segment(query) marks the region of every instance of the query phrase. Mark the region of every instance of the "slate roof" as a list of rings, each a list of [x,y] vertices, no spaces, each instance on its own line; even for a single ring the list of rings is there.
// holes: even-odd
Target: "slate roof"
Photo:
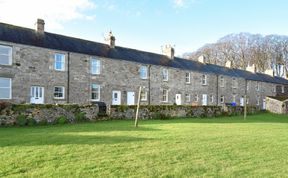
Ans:
[[[108,45],[100,43],[56,34],[45,32],[44,35],[39,34],[34,30],[3,23],[0,23],[0,41],[4,41],[21,44],[34,46],[52,49],[85,54],[109,58],[117,60],[121,60],[137,62],[145,64],[164,66],[188,70],[199,72],[216,74],[217,75],[224,75],[244,78],[248,80],[260,81],[274,83],[284,84],[288,84],[288,80],[278,77],[272,77],[268,75],[257,73],[255,74],[247,71],[236,69],[232,69],[216,65],[210,64],[204,64],[194,61],[176,57],[171,61],[167,56],[163,55],[131,49],[117,46],[114,48],[110,48]]]

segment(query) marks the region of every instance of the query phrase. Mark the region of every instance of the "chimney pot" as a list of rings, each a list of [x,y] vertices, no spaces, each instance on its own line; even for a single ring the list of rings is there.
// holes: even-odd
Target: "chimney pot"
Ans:
[[[114,35],[113,36],[112,31],[110,31],[107,38],[106,37],[106,41],[107,41],[109,46],[111,47],[109,48],[115,48],[115,43],[116,39]]]
[[[169,59],[173,60],[174,59],[175,49],[170,45],[165,45],[163,49],[162,47],[162,53],[168,57]]]

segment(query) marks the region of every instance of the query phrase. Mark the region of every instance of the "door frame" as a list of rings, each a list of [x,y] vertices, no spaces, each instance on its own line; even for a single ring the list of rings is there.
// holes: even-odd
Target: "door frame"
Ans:
[[[119,90],[113,90],[112,93],[112,105],[116,105],[121,105],[121,91]],[[117,93],[118,95],[119,102],[118,102],[115,104],[114,101],[114,93]]]
[[[135,92],[133,91],[127,91],[127,101],[127,105],[135,105]],[[128,93],[133,93],[133,104],[129,104],[129,94]]]
[[[207,106],[208,104],[208,95],[206,94],[202,94],[202,106]],[[206,102],[205,103],[203,102],[204,98],[205,95],[206,97]]]
[[[44,104],[45,102],[45,91],[44,87],[35,85],[34,85],[30,87],[30,103],[33,104]],[[41,92],[42,96],[41,98],[42,98],[41,102],[37,103],[39,102],[32,102],[32,96],[35,94],[32,94],[32,89],[33,87],[38,89],[41,88]],[[36,90],[35,91],[36,93]]]
[[[175,95],[175,101],[176,105],[181,105],[182,103],[182,95],[178,93],[178,94]],[[177,96],[179,96],[179,100],[177,100]],[[178,104],[178,102],[179,102],[179,103]]]

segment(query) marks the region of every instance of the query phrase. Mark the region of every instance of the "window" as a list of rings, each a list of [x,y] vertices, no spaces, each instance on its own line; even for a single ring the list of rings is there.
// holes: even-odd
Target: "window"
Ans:
[[[256,103],[258,107],[260,104],[260,96],[257,96],[257,103]]]
[[[100,101],[100,85],[94,84],[92,84],[91,87],[91,100],[96,101]]]
[[[225,102],[225,98],[222,94],[220,97],[220,103],[224,103]]]
[[[11,94],[12,96],[11,91],[11,79],[9,78],[0,78],[0,99],[10,99],[12,98]]]
[[[100,74],[101,65],[100,60],[96,59],[91,59],[91,74]]]
[[[194,97],[194,101],[197,102],[199,101],[199,98],[197,94],[195,94]]]
[[[147,71],[147,66],[141,66],[140,69],[140,78],[143,79],[147,79],[148,76]]]
[[[207,75],[202,75],[202,85],[207,85]]]
[[[260,85],[258,81],[256,84],[256,91],[260,91]]]
[[[249,82],[247,81],[246,88],[247,92],[249,89]]]
[[[210,95],[209,96],[209,103],[213,103],[214,102],[214,98],[212,94]]]
[[[65,88],[61,86],[55,86],[54,89],[54,98],[57,99],[64,99],[65,98],[64,94],[65,90]]]
[[[190,94],[185,94],[185,102],[188,102],[186,103],[190,102]]]
[[[147,92],[145,91],[141,91],[140,98],[141,101],[147,101]]]
[[[168,102],[168,90],[167,89],[163,89],[162,96],[162,101],[164,102]]]
[[[65,55],[63,54],[55,54],[54,58],[55,60],[55,67],[54,65],[55,69],[55,70],[62,71],[66,70],[65,69]]]
[[[233,77],[232,80],[232,88],[237,88],[237,81],[235,77]]]
[[[273,88],[272,90],[275,94],[276,90],[276,85],[273,85]]]
[[[191,74],[190,73],[186,73],[185,76],[185,81],[187,84],[191,83]]]
[[[281,92],[284,93],[285,91],[284,85],[282,85],[281,88]]]
[[[6,46],[0,45],[0,65],[12,65],[12,47],[8,46]]]
[[[168,70],[166,69],[162,69],[162,77],[163,81],[168,81]]]
[[[220,76],[220,87],[224,87],[225,85],[224,81],[225,83],[224,78],[223,76]]]

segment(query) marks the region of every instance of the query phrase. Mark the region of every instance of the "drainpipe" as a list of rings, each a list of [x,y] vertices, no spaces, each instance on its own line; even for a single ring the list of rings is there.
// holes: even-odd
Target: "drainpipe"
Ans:
[[[70,52],[68,52],[67,63],[67,103],[71,102],[70,101],[69,97],[70,99]]]
[[[216,75],[216,104],[218,107],[219,103],[219,75]]]
[[[151,89],[151,71],[150,73],[151,69],[151,65],[149,65],[148,68],[149,75],[148,82],[148,91],[149,89],[148,94],[149,92],[148,97],[148,105],[150,105],[151,101],[151,91],[150,93]]]

